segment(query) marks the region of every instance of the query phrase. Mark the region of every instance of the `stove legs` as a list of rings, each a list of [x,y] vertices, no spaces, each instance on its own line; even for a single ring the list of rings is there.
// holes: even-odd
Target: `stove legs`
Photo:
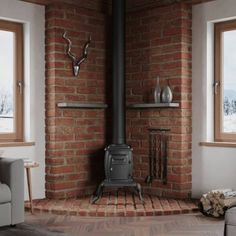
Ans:
[[[141,202],[144,203],[144,201],[142,195],[142,189],[140,184],[139,183],[135,183],[133,182],[129,184],[127,182],[124,186],[124,184],[112,184],[108,182],[104,181],[100,183],[97,189],[92,197],[91,202],[93,204],[97,202],[101,197],[103,192],[104,187],[118,187],[116,188],[123,187],[133,187],[138,195]]]
[[[103,182],[101,183],[100,183],[95,193],[92,197],[91,203],[93,204],[97,202],[101,197],[103,192],[104,186],[104,182]]]
[[[135,189],[136,187],[136,190],[138,194],[140,201],[142,201],[143,204],[144,202],[142,195],[142,189],[140,184],[138,183],[137,182]]]

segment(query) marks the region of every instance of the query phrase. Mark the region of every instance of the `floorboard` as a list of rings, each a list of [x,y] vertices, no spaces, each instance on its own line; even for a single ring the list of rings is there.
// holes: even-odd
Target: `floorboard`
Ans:
[[[36,214],[32,215],[28,212],[26,214],[26,222],[27,224],[46,228],[51,231],[56,232],[64,232],[71,236],[173,236],[223,236],[223,231],[224,221],[221,219],[215,219],[203,216],[199,213],[177,215],[173,215],[144,217],[88,217],[72,216],[54,215],[46,213]]]

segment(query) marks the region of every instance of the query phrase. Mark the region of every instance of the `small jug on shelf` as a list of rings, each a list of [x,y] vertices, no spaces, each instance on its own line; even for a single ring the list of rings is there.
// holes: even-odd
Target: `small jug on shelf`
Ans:
[[[171,103],[173,98],[173,95],[171,90],[168,84],[163,88],[161,95],[161,99],[163,103]]]
[[[161,93],[160,80],[159,76],[157,76],[156,81],[156,86],[154,92],[154,102],[156,103],[160,103],[161,101]]]

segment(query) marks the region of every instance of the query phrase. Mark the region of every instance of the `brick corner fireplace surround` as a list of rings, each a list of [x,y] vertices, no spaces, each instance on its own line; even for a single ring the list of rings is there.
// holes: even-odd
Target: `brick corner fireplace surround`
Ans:
[[[111,54],[112,56],[111,37],[112,28],[110,23],[111,19],[109,12],[102,11],[98,4],[85,6],[61,3],[46,5],[46,165],[46,197],[53,199],[65,199],[79,197],[92,194],[98,185],[104,178],[104,148],[111,142],[111,125],[112,121],[111,110]],[[152,102],[152,90],[155,86],[155,79],[158,74],[161,79],[161,85],[164,86],[168,81],[174,96],[173,100],[181,105],[177,108],[126,109],[126,141],[133,149],[133,176],[135,181],[141,184],[145,193],[162,197],[189,198],[191,193],[191,105],[191,18],[191,6],[183,3],[173,3],[168,5],[152,7],[144,7],[140,10],[126,10],[126,104]],[[160,180],[154,179],[151,185],[145,184],[145,179],[149,173],[149,149],[148,128],[163,128],[170,129],[170,138],[168,146],[167,171],[167,184],[163,184]],[[92,39],[86,62],[81,65],[81,70],[78,77],[74,77],[71,68],[71,62],[65,53],[66,43],[62,37],[65,29],[73,42],[73,52],[80,54],[83,46],[90,34]],[[56,107],[59,102],[103,103],[109,104],[108,109],[68,109]]]

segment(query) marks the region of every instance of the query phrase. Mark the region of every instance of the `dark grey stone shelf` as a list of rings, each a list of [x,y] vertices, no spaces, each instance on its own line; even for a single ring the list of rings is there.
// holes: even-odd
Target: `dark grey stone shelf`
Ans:
[[[108,108],[108,106],[107,104],[91,103],[86,103],[68,102],[61,102],[63,103],[59,103],[56,105],[60,108],[73,108],[77,109],[81,108],[88,109],[104,109]],[[127,108],[136,109],[156,108],[174,108],[179,107],[179,103],[143,103],[141,104],[133,104],[127,105]]]
[[[141,109],[152,108],[174,108],[179,107],[179,103],[144,103],[142,104],[131,104],[127,106],[129,108],[136,109],[143,108]]]
[[[77,109],[82,108],[87,109],[85,108],[90,109],[105,109],[109,106],[107,104],[91,103],[81,103],[73,102],[75,103],[69,102],[61,102],[63,103],[59,103],[56,105],[60,108],[73,108]]]

